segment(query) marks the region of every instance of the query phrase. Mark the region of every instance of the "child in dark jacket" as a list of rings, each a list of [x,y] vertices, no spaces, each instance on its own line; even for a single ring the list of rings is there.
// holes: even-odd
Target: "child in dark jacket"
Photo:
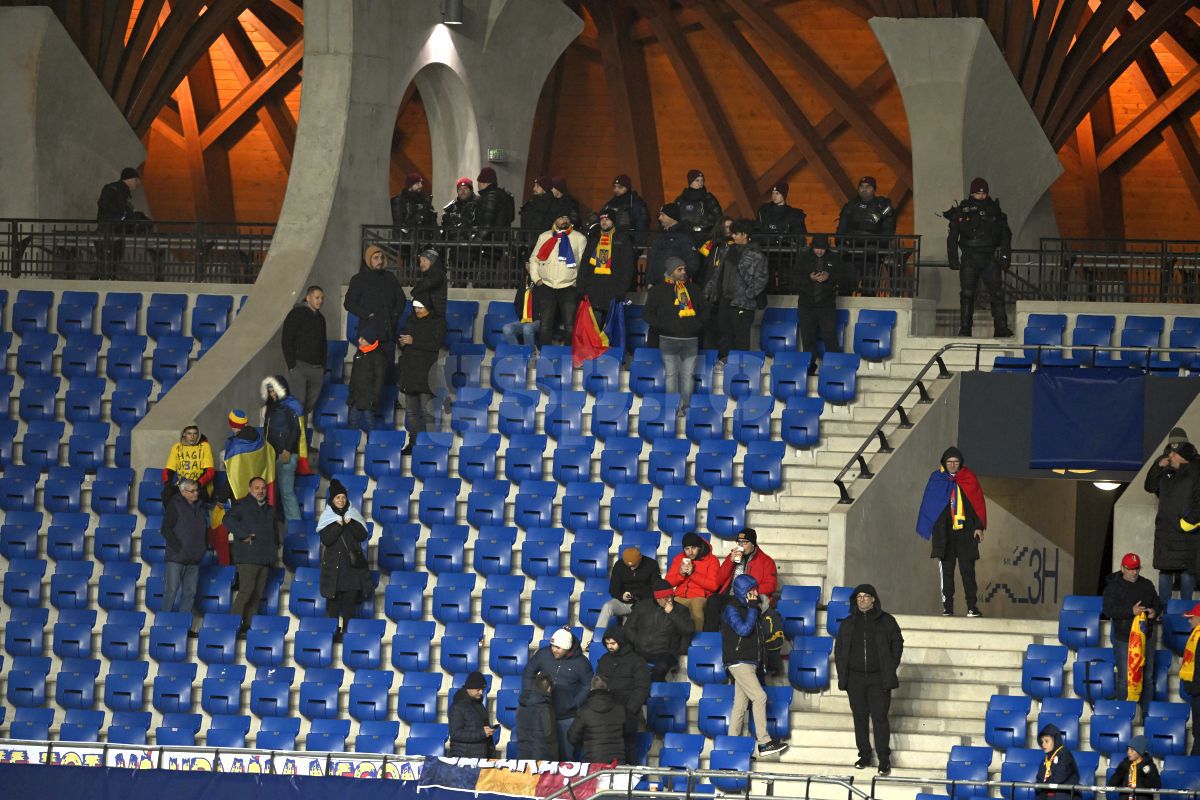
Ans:
[[[349,387],[350,425],[368,433],[373,429],[375,411],[378,405],[386,368],[383,353],[377,334],[370,325],[364,323],[359,326],[356,352],[353,360]]]
[[[538,674],[520,696],[516,719],[516,739],[519,759],[558,761],[562,758],[558,734],[557,717],[552,699],[553,685],[548,675]]]
[[[1153,794],[1137,792],[1136,789],[1157,789],[1162,787],[1159,772],[1149,751],[1147,737],[1143,735],[1131,737],[1127,750],[1127,756],[1117,765],[1108,781],[1107,786],[1133,790],[1116,795],[1122,800],[1131,800],[1136,797],[1151,798]]]
[[[1039,745],[1046,756],[1037,774],[1037,783],[1073,786],[1079,783],[1080,775],[1073,755],[1064,743],[1062,733],[1054,724],[1047,724],[1038,734]],[[1071,795],[1070,791],[1039,789],[1034,792],[1037,800],[1058,797],[1067,797]]]

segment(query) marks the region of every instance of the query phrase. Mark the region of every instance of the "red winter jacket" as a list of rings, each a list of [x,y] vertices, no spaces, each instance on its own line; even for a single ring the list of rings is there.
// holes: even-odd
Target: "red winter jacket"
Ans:
[[[713,595],[717,590],[720,583],[719,575],[721,567],[718,560],[711,552],[711,547],[707,542],[703,542],[700,552],[693,562],[693,572],[685,577],[680,571],[680,564],[685,556],[682,552],[676,555],[669,568],[666,577],[667,582],[673,586],[675,597],[682,598],[701,598]]]
[[[755,578],[758,584],[758,591],[761,596],[768,597],[773,596],[778,588],[777,567],[773,559],[762,550],[756,546],[755,552],[749,560],[746,573]],[[736,564],[728,554],[720,567],[718,592],[727,592],[731,585],[735,572]]]

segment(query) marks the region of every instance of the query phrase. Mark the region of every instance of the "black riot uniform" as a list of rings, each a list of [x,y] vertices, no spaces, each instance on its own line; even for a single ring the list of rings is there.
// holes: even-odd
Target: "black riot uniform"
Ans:
[[[863,297],[875,294],[870,284],[864,285],[864,281],[868,276],[877,275],[881,276],[888,266],[887,262],[893,249],[889,243],[869,238],[859,239],[855,237],[895,236],[896,216],[891,201],[887,197],[875,196],[869,199],[855,197],[845,204],[840,212],[836,234],[839,248],[854,268],[855,282],[848,282],[847,290],[857,284]],[[874,180],[865,178],[859,184],[869,181],[874,187]]]
[[[686,229],[691,231],[694,246],[699,247],[708,239],[715,225],[722,218],[722,206],[715,196],[705,188],[696,189],[689,186],[680,193],[675,202],[679,204],[681,215],[678,221]]]
[[[949,222],[947,245],[948,262],[951,269],[960,269],[960,336],[970,336],[975,305],[976,290],[981,278],[988,292],[995,337],[1008,337],[1014,335],[1008,326],[1003,287],[1003,270],[1008,267],[1011,251],[1011,230],[997,200],[987,197],[980,199],[972,196],[964,200],[945,214]]]

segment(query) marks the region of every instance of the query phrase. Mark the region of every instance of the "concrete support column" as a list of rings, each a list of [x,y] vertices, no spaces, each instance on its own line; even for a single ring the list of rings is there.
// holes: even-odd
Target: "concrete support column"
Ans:
[[[50,7],[16,7],[0,9],[0,148],[0,217],[95,219],[97,198],[103,185],[118,179],[122,167],[141,165],[146,150]]]
[[[136,470],[160,466],[182,426],[196,420],[219,449],[227,430],[226,415],[234,406],[254,413],[260,404],[258,387],[262,377],[286,370],[277,340],[283,319],[311,282],[326,288],[330,338],[341,338],[340,288],[360,268],[360,225],[388,221],[388,174],[391,138],[401,97],[414,78],[429,109],[433,145],[435,202],[448,203],[457,175],[476,176],[488,147],[504,147],[511,159],[496,166],[501,185],[520,192],[535,107],[549,69],[582,29],[582,21],[558,0],[466,0],[463,26],[442,26],[438,3],[385,0],[310,0],[305,5],[305,77],[293,164],[275,238],[247,304],[227,333],[134,430],[132,457]]]
[[[1000,200],[1014,234],[1014,248],[1036,247],[1039,237],[1058,235],[1048,188],[1064,170],[988,29],[979,18],[927,19],[896,19],[875,17],[869,22],[887,57],[904,99],[912,147],[915,233],[922,235],[922,259],[936,262],[946,260],[946,221],[938,215],[965,196],[972,177],[981,176],[988,180],[992,195]]]

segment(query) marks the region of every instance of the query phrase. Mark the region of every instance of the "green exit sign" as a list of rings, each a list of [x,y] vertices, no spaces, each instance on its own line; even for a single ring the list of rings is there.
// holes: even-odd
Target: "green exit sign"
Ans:
[[[502,163],[507,161],[509,156],[508,151],[502,148],[488,148],[488,161],[494,163]]]

